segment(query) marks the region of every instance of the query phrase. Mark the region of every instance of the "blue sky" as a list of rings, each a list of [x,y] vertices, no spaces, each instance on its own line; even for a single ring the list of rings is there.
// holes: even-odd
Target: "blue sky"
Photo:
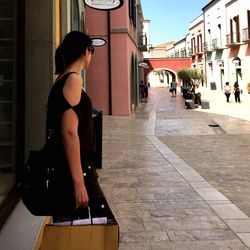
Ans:
[[[142,7],[143,11],[144,19],[150,19],[150,44],[156,45],[170,41],[177,41],[185,37],[189,30],[189,26],[191,21],[192,21],[202,13],[201,9],[212,0],[141,0]]]

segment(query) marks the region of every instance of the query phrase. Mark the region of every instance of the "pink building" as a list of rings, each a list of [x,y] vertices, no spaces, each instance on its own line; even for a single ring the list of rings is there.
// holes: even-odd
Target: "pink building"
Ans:
[[[102,110],[104,114],[117,115],[130,115],[138,105],[139,101],[139,84],[141,79],[143,79],[143,70],[137,65],[142,59],[142,51],[147,49],[146,37],[142,32],[143,15],[140,1],[130,0],[124,2],[123,6],[118,9],[110,11],[100,11],[86,7],[85,18],[85,25],[87,33],[93,38],[98,37],[106,40],[106,46],[96,48],[91,64],[86,73],[87,92],[91,97],[95,107]]]

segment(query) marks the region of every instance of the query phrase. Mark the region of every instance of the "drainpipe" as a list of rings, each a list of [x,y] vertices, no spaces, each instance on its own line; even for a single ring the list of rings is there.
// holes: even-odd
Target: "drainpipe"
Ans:
[[[110,23],[110,10],[108,10],[107,15],[108,34],[108,69],[109,85],[109,115],[112,115],[112,78],[111,61],[111,40]]]

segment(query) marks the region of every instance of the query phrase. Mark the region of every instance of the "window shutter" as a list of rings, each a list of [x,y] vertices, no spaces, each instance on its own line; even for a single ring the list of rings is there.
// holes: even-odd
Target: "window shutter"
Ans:
[[[247,37],[249,40],[250,36],[250,10],[247,10],[247,14],[248,24],[248,32]]]
[[[236,19],[236,26],[237,38],[237,42],[240,42],[240,23],[239,14]]]
[[[132,20],[132,10],[133,12],[132,8],[132,4],[133,0],[129,0],[129,16]]]
[[[234,20],[230,19],[230,43],[233,43],[233,21]]]

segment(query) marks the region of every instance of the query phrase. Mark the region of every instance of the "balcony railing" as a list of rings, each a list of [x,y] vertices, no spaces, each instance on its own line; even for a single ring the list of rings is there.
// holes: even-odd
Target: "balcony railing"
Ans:
[[[236,32],[226,35],[226,44],[228,47],[232,46],[239,45],[241,41],[241,36],[240,32]]]
[[[195,51],[195,47],[193,48],[189,48],[189,56],[194,56],[196,52]]]
[[[248,27],[242,30],[242,41],[245,42],[250,42],[250,27]]]
[[[223,49],[222,43],[221,39],[217,38],[216,38],[212,40],[212,49],[214,50],[218,50]]]
[[[189,49],[189,54],[190,56],[194,56],[198,54],[202,54],[204,51],[203,46],[194,46],[194,47]]]
[[[204,49],[204,52],[209,52],[213,51],[212,45],[209,43],[205,42],[203,45]]]
[[[147,51],[147,37],[146,33],[140,32],[138,34],[138,47],[140,51]]]

